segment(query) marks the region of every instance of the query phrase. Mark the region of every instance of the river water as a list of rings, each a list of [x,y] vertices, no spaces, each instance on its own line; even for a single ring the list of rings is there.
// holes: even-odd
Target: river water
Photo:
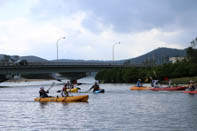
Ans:
[[[107,91],[103,94],[97,94],[89,93],[89,103],[62,103],[50,102],[46,103],[34,102],[34,98],[37,97],[40,86],[44,85],[46,90],[49,88],[51,81],[47,81],[45,82],[24,83],[20,84],[16,83],[8,83],[9,87],[0,88],[0,131],[193,131],[197,130],[197,95],[191,95],[183,93],[179,91],[172,92],[162,91],[164,92],[150,91],[132,91],[128,89],[133,85],[131,84],[100,84],[100,87]],[[55,92],[62,87],[61,83],[57,83],[50,91],[50,95],[61,95]],[[93,83],[90,82],[79,86],[82,91],[87,91]],[[87,93],[74,93],[70,95],[78,95],[87,94]]]

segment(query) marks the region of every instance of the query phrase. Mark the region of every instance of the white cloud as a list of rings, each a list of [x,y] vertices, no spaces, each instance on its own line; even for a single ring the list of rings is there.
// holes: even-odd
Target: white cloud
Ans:
[[[125,34],[114,32],[113,31],[110,27],[109,30],[105,29],[105,31],[100,34],[99,38],[102,39],[100,46],[104,48],[103,51],[104,51],[108,54],[104,57],[110,59],[112,58],[112,45],[120,41],[121,44],[120,45],[116,45],[114,51],[115,49],[115,58],[119,60],[124,59],[132,58],[146,53],[160,47],[166,47],[183,49],[184,47],[182,46],[178,43],[169,43],[164,40],[167,38],[173,38],[178,36],[182,32],[162,32],[161,30],[157,29],[153,29],[148,31],[137,33],[129,33]]]
[[[90,60],[88,59],[103,60],[112,60],[112,45],[120,41],[121,44],[115,46],[115,59],[118,60],[131,58],[139,56],[152,50],[159,47],[184,48],[180,43],[172,39],[178,38],[185,33],[181,30],[170,30],[166,31],[159,28],[152,28],[152,29],[139,32],[129,32],[125,33],[121,32],[117,32],[113,29],[115,28],[113,24],[104,24],[102,18],[97,17],[93,12],[79,10],[66,15],[60,15],[57,17],[52,17],[54,16],[45,12],[39,13],[40,12],[35,13],[40,15],[37,18],[30,8],[38,5],[40,0],[34,0],[36,1],[23,3],[23,2],[18,3],[15,5],[20,5],[20,7],[15,7],[13,3],[10,4],[8,3],[0,9],[0,11],[7,11],[13,7],[12,12],[8,12],[6,17],[0,18],[0,51],[2,54],[19,55],[35,55],[47,59],[56,59],[56,43],[57,39],[65,35],[67,39],[59,41],[59,58],[72,59],[83,59]],[[93,22],[91,26],[84,25],[84,21],[88,20],[92,18],[94,16]],[[99,30],[99,32],[95,32],[89,28],[93,26]],[[47,16],[47,19],[39,19],[43,16]],[[13,11],[17,11],[15,15],[13,15]],[[1,12],[0,16],[5,16]]]

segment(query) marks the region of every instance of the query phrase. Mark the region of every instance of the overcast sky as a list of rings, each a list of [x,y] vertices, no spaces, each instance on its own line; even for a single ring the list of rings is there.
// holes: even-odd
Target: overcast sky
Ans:
[[[73,59],[96,60],[111,60],[113,47],[114,43],[114,54],[115,60],[133,58],[146,53],[160,47],[165,47],[181,49],[187,48],[192,40],[197,36],[197,0],[14,0],[0,0],[0,54],[17,55],[23,56],[30,55],[38,56],[49,60],[56,59],[57,48],[56,47],[58,39],[64,36],[67,38],[58,40],[59,50],[59,59]]]

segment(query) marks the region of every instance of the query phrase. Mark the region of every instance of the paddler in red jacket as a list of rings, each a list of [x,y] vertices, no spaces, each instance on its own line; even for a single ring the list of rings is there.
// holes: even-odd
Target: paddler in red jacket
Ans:
[[[66,97],[70,95],[69,94],[67,90],[67,85],[66,83],[62,89],[62,92],[61,93],[62,97]]]

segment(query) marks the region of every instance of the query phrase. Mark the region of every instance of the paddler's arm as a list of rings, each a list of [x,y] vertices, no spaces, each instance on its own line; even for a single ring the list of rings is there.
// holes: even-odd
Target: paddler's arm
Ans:
[[[94,87],[94,84],[93,86],[87,91],[91,91]]]

